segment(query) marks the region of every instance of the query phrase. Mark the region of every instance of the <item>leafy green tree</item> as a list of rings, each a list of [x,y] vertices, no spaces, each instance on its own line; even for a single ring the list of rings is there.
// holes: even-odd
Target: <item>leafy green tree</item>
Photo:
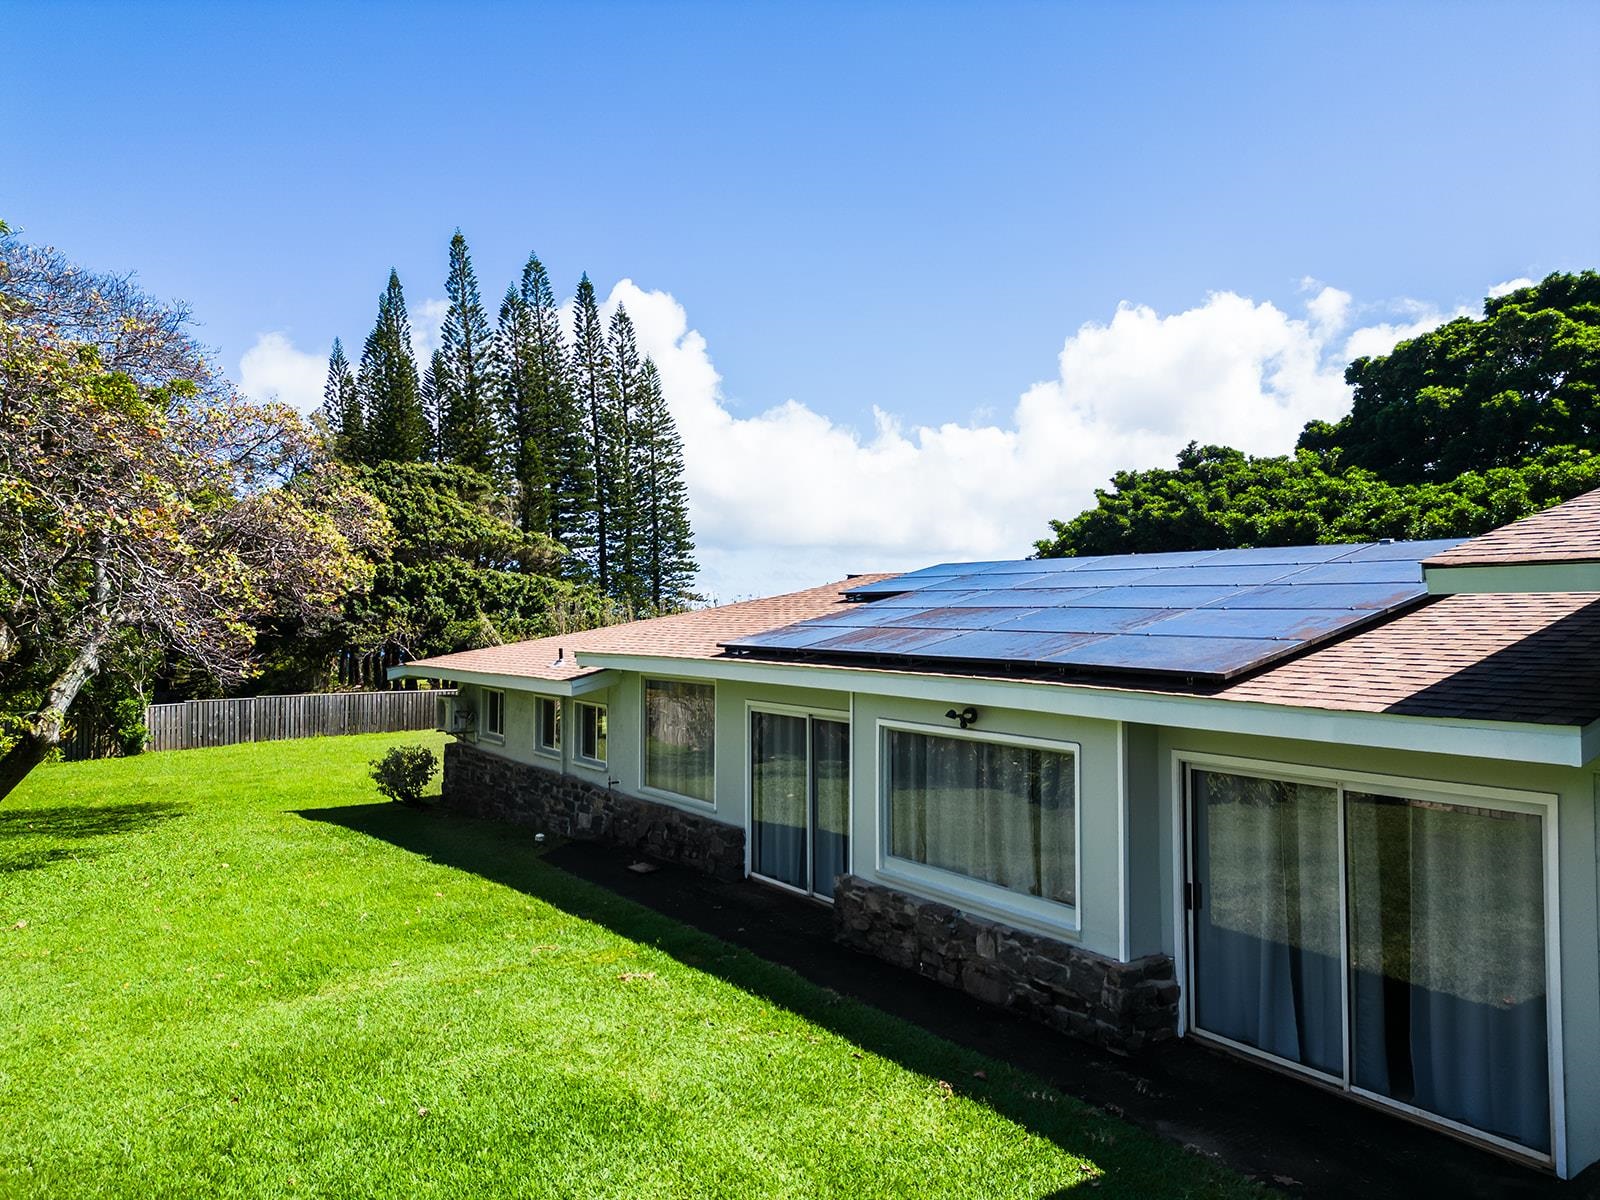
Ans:
[[[653,361],[646,357],[641,368],[631,476],[635,482],[635,512],[638,523],[639,575],[643,588],[643,601],[656,613],[676,611],[700,598],[691,591],[699,567],[693,556],[694,543],[687,502],[682,441],[664,397],[659,373]]]
[[[380,298],[376,323],[364,346],[358,376],[365,428],[362,461],[366,463],[424,461],[431,457],[432,432],[423,405],[404,294],[397,273],[392,269],[386,290]]]
[[[324,390],[324,402],[320,413],[324,426],[332,437],[335,452],[341,460],[352,463],[361,461],[364,437],[364,424],[360,397],[355,377],[340,340],[334,338]]]
[[[1600,273],[1587,271],[1577,274],[1552,274],[1540,283],[1486,301],[1482,319],[1461,318],[1396,346],[1387,356],[1360,358],[1348,367],[1345,380],[1355,388],[1351,413],[1340,422],[1311,422],[1300,440],[1300,448],[1325,453],[1336,451],[1341,465],[1365,468],[1398,483],[1448,480],[1468,471],[1519,463],[1552,447],[1571,445],[1600,449]]]
[[[341,624],[323,634],[328,650],[347,645],[370,651],[394,646],[404,657],[421,657],[593,626],[610,618],[603,599],[592,589],[550,575],[562,553],[548,537],[517,528],[509,499],[489,476],[452,464],[395,464],[358,471],[357,481],[381,502],[393,530],[384,560],[377,563],[372,588],[347,600]]]
[[[449,304],[443,324],[435,378],[438,412],[438,458],[491,475],[497,470],[496,453],[500,440],[495,403],[496,392],[492,360],[493,340],[464,236],[458,228],[450,242],[448,270],[445,287]]]
[[[143,649],[156,648],[226,682],[252,670],[252,622],[269,614],[325,612],[367,577],[362,551],[382,539],[381,519],[369,496],[352,487],[343,469],[321,457],[321,442],[291,409],[242,401],[211,369],[180,318],[119,281],[71,268],[59,276],[58,291],[31,274],[42,258],[0,234],[0,692],[12,712],[8,746],[0,756],[1,799],[61,742],[69,711],[90,681]]]
[[[583,538],[593,577],[604,594],[613,595],[614,579],[610,555],[615,539],[611,528],[613,500],[608,486],[615,475],[611,460],[610,413],[607,397],[610,369],[608,345],[593,286],[585,272],[581,279],[574,299],[574,337],[570,361],[572,388],[582,409],[593,481],[592,538]]]
[[[1228,447],[1190,445],[1179,455],[1177,468],[1117,472],[1109,489],[1098,489],[1096,506],[1067,521],[1051,521],[1052,536],[1035,544],[1038,556],[1049,557],[1364,541],[1386,538],[1405,540],[1465,536],[1485,531],[1600,486],[1600,455],[1581,447],[1553,447],[1522,464],[1466,472],[1440,483],[1394,484],[1361,467],[1330,471],[1328,460],[1307,450],[1291,456],[1253,457]]]

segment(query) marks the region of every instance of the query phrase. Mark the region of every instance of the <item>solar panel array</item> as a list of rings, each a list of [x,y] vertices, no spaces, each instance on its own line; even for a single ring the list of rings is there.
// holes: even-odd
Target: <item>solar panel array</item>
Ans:
[[[941,564],[846,591],[851,603],[830,614],[725,644],[730,653],[785,657],[900,659],[950,663],[1139,671],[1227,678],[1267,664],[1408,606],[1427,595],[1419,562],[1455,544],[1454,540],[1185,552],[1038,560]]]

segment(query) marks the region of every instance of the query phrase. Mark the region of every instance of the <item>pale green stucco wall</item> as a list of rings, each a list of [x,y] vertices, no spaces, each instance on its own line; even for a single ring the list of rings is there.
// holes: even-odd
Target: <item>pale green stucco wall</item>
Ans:
[[[1257,760],[1338,774],[1387,775],[1431,785],[1455,783],[1555,795],[1556,807],[1562,1052],[1569,1175],[1600,1158],[1600,940],[1600,907],[1597,903],[1597,858],[1600,852],[1595,815],[1599,777],[1594,770],[1446,756],[1163,728],[1155,731],[1155,782],[1159,797],[1159,851],[1152,857],[1144,844],[1133,846],[1133,892],[1165,897],[1161,939],[1171,953],[1180,945],[1176,899],[1179,879],[1174,847],[1182,811],[1181,784],[1174,764],[1188,755],[1213,755]]]

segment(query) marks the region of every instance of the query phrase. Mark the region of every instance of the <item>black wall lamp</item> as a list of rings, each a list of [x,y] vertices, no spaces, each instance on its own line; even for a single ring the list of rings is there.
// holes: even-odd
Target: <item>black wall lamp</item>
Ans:
[[[959,710],[952,708],[945,714],[947,718],[958,721],[960,727],[963,731],[978,721],[978,713],[975,707],[968,706]]]

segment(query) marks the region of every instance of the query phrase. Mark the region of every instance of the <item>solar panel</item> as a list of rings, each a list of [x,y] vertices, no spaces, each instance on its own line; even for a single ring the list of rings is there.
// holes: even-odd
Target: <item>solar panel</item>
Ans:
[[[1051,560],[940,564],[847,592],[858,600],[823,617],[725,644],[732,653],[848,659],[867,656],[904,663],[996,665],[1010,672],[1023,663],[1043,668],[1149,672],[1227,678],[1345,633],[1425,598],[1419,561],[1455,543],[1431,541],[1180,552]]]

